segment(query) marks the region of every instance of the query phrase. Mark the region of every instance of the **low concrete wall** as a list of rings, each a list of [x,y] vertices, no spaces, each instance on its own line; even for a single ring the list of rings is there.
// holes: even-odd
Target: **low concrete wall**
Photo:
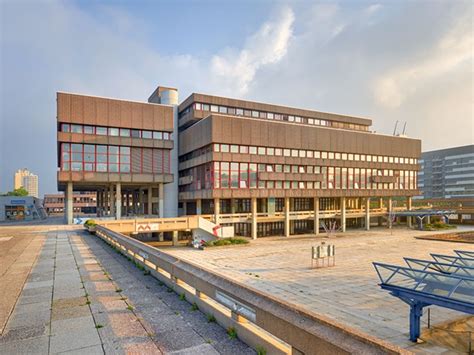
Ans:
[[[258,350],[264,348],[267,354],[406,354],[410,352],[370,335],[344,325],[321,315],[291,304],[243,284],[222,276],[193,263],[181,260],[150,246],[99,225],[96,234],[124,254],[138,261],[153,273],[152,274],[177,292],[185,295],[187,300],[196,303],[200,309],[209,314],[213,314],[219,324],[227,328],[231,327],[235,328],[239,337],[250,346]]]

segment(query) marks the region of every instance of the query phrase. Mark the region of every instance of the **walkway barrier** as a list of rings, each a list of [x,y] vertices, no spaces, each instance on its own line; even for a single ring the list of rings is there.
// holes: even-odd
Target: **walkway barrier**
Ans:
[[[96,231],[96,235],[126,256],[145,267],[154,276],[176,292],[184,296],[188,302],[195,303],[204,314],[212,315],[220,325],[227,329],[231,327],[236,331],[240,339],[258,351],[264,349],[267,354],[406,354],[410,352],[355,329],[346,326],[324,316],[292,304],[257,290],[247,285],[220,275],[188,261],[184,261],[134,239],[99,225]]]

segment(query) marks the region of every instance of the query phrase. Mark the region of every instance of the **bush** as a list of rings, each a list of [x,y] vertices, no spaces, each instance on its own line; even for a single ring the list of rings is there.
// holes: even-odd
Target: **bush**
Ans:
[[[241,244],[246,244],[250,242],[246,239],[242,238],[226,238],[222,239],[218,239],[213,241],[208,241],[203,245],[207,247],[218,246],[234,245]]]
[[[93,227],[97,225],[96,221],[93,219],[88,219],[84,224],[85,227]]]
[[[443,230],[450,229],[454,229],[458,228],[454,225],[451,225],[446,223],[440,222],[436,222],[432,224],[425,224],[423,228],[424,230],[428,231]]]

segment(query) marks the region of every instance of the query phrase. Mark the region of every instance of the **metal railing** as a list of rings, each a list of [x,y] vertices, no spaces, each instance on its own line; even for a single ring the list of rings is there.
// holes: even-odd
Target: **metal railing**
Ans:
[[[386,354],[409,353],[394,345],[328,318],[282,300],[244,284],[218,274],[192,262],[184,261],[143,243],[102,226],[97,226],[96,235],[108,243],[118,251],[146,268],[156,277],[176,292],[182,294],[190,302],[195,302],[201,311],[214,316],[218,323],[226,327],[234,327],[240,339],[255,349],[265,349],[265,353],[286,354],[314,354],[318,353],[337,354],[363,353]]]

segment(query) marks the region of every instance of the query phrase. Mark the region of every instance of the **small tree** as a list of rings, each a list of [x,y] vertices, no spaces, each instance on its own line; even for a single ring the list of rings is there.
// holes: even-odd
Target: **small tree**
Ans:
[[[335,221],[330,221],[327,223],[326,224],[323,220],[321,223],[321,224],[325,231],[327,236],[327,238],[331,238],[331,237],[336,235],[336,233],[341,229],[337,227],[337,222]]]
[[[25,188],[21,187],[17,189],[15,189],[6,193],[6,196],[28,196],[28,192]]]

